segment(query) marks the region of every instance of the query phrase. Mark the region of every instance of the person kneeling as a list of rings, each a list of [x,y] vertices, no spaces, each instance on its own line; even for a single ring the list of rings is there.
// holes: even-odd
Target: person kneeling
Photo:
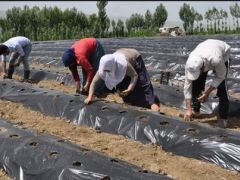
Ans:
[[[151,83],[150,78],[147,71],[143,60],[140,54],[136,49],[126,48],[121,48],[114,53],[105,55],[101,58],[99,68],[91,83],[88,97],[84,100],[85,104],[89,104],[93,99],[93,95],[96,88],[97,83],[99,83],[102,79],[105,83],[106,87],[110,90],[115,89],[120,92],[120,96],[122,97],[124,102],[134,105],[151,109],[153,111],[160,111],[160,107],[158,98],[154,94],[153,87]]]

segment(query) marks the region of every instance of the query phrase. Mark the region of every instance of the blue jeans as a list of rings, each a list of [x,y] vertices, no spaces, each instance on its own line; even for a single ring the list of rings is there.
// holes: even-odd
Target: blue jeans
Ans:
[[[32,45],[30,42],[29,44],[23,47],[24,55],[25,53],[23,60],[24,71],[28,71],[30,70],[28,58],[32,49]],[[11,55],[9,61],[9,66],[14,65],[15,62],[19,56],[20,55],[16,52],[15,52],[11,53]]]

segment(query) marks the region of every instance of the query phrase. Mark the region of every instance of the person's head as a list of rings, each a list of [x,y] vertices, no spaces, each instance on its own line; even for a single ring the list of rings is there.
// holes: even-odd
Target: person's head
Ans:
[[[6,45],[2,44],[0,46],[0,55],[8,55],[10,53],[9,49]]]
[[[198,79],[199,75],[203,72],[204,68],[204,62],[202,58],[198,56],[190,56],[187,61],[186,65],[185,69],[186,67],[186,72],[185,76],[190,80],[194,80]]]
[[[109,54],[102,56],[101,60],[100,61],[98,72],[100,77],[104,80],[107,88],[111,90],[119,83],[122,81],[126,73],[127,66],[127,62],[125,56],[119,53],[115,53],[113,54]]]
[[[71,49],[67,49],[64,53],[62,57],[62,61],[65,67],[70,67],[76,65],[77,65],[76,60],[76,59],[73,49],[69,48]]]

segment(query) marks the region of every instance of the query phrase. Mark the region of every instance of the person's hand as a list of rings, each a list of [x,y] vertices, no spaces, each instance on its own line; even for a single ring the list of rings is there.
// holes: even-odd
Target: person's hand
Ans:
[[[154,104],[151,105],[151,110],[154,111],[158,112],[159,111],[160,113],[160,106],[154,103]]]
[[[82,93],[80,91],[80,89],[76,88],[76,93],[78,94]]]
[[[80,87],[81,89],[81,87],[77,85],[76,89],[76,93],[79,94],[81,93]]]
[[[2,73],[2,76],[4,79],[8,77],[7,73]]]
[[[88,95],[88,89],[89,91],[88,86],[85,85],[81,90],[81,94],[84,95]]]
[[[208,99],[208,94],[204,93],[199,97],[197,98],[199,102],[200,101],[202,103],[206,102]]]
[[[122,97],[126,97],[131,91],[127,89],[121,92],[119,92],[119,95]]]
[[[88,95],[88,90],[86,91],[83,87],[81,90],[81,94],[84,95]]]
[[[92,97],[88,96],[84,101],[84,102],[87,106],[92,100]]]
[[[187,121],[191,121],[192,115],[193,114],[191,109],[187,109],[185,112],[184,116],[184,120]]]
[[[12,66],[17,67],[21,64],[18,62],[16,63]]]
[[[80,82],[77,82],[76,85],[76,93],[80,94],[81,90],[80,92],[81,87]]]
[[[86,84],[83,88],[84,93],[85,92],[88,92],[89,88],[88,84]]]

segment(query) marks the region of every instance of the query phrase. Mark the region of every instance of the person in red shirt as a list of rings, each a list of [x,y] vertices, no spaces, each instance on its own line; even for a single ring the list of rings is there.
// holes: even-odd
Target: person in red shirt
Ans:
[[[97,39],[93,38],[84,38],[80,40],[75,42],[70,49],[67,49],[64,53],[62,57],[62,61],[65,67],[69,67],[69,68],[76,83],[76,93],[78,93],[87,94],[91,83],[94,76],[97,71],[99,66],[99,62],[102,56],[106,54],[101,44]],[[82,81],[80,84],[80,79],[77,68],[78,65],[82,66]],[[104,83],[100,86],[99,84],[99,90],[103,92],[104,86],[105,88]]]

